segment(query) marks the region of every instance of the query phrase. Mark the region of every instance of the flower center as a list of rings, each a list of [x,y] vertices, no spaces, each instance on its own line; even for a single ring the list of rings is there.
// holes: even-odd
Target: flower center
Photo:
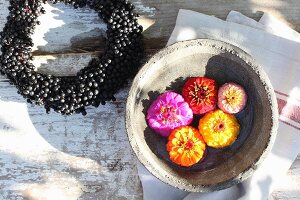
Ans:
[[[212,97],[212,91],[208,86],[204,86],[203,83],[197,84],[198,83],[194,83],[194,87],[190,89],[189,95],[191,96],[193,101],[196,102],[197,105],[201,104],[201,103],[210,101],[209,98],[211,95]]]
[[[160,113],[163,119],[163,121],[167,122],[168,121],[175,121],[177,120],[176,113],[176,109],[172,106],[171,106],[167,105],[169,106],[162,106],[160,110]]]
[[[198,92],[198,96],[197,94],[198,98],[203,99],[207,98],[206,97],[206,91],[205,91],[202,89],[201,88]]]
[[[190,139],[188,139],[187,143],[186,141],[185,149],[189,150],[193,148],[194,144],[192,140]]]
[[[220,123],[222,124],[219,124],[219,129],[220,129],[224,128],[224,124]]]
[[[217,124],[216,122],[215,128],[214,126],[215,131],[223,131],[225,129],[225,125],[224,122],[218,122]]]
[[[227,102],[232,106],[234,106],[238,104],[239,103],[240,95],[238,92],[232,92],[234,93],[227,94],[226,97]]]

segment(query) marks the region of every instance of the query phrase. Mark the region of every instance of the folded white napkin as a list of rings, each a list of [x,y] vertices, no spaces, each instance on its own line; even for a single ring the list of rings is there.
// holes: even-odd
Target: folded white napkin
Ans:
[[[222,200],[243,199],[267,199],[272,191],[283,183],[286,177],[286,173],[300,151],[300,42],[300,34],[295,31],[269,14],[264,14],[260,21],[257,22],[237,12],[233,11],[229,14],[226,21],[199,13],[187,10],[179,10],[175,28],[168,42],[168,46],[178,41],[200,38],[207,38],[224,41],[239,47],[254,57],[267,73],[276,92],[280,114],[280,121],[277,138],[271,152],[251,178],[242,183],[227,189],[210,193],[189,193],[179,190],[161,182],[153,176],[140,164],[138,164],[138,171],[142,183],[145,200],[169,200],[183,199],[187,200],[196,199],[207,199],[211,200],[218,199]]]

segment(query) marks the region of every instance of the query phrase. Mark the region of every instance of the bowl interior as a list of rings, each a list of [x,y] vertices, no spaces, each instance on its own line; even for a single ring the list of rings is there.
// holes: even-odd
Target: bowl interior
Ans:
[[[214,41],[204,40],[196,40],[174,45],[159,53],[146,64],[135,79],[129,95],[127,106],[127,116],[126,120],[128,135],[132,146],[140,160],[152,173],[162,180],[174,186],[191,191],[203,191],[219,189],[230,186],[244,177],[250,175],[244,172],[254,167],[256,162],[262,155],[269,143],[271,135],[271,130],[273,125],[271,104],[268,91],[266,91],[266,84],[259,73],[249,62],[254,62],[246,57],[242,58],[235,52],[240,50],[228,51],[224,46],[225,44]],[[226,148],[220,149],[208,148],[204,159],[200,162],[191,167],[181,167],[171,162],[166,147],[167,139],[157,134],[147,126],[146,118],[147,110],[155,98],[160,94],[168,90],[174,91],[180,93],[184,83],[189,77],[203,76],[214,79],[218,82],[219,86],[227,82],[234,82],[243,86],[247,92],[248,100],[246,108],[236,116],[241,126],[238,138],[234,144]],[[194,115],[193,126],[197,128],[200,116]]]

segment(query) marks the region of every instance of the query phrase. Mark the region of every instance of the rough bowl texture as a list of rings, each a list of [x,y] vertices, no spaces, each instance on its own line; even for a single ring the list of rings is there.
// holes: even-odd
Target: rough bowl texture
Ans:
[[[218,41],[203,39],[199,39],[176,43],[162,50],[152,57],[143,67],[135,78],[129,93],[126,110],[126,129],[132,147],[138,158],[151,173],[164,182],[181,189],[196,192],[212,191],[226,188],[236,184],[248,178],[267,154],[273,143],[276,134],[278,123],[278,113],[275,95],[269,80],[263,71],[250,56],[238,48],[231,45]],[[146,113],[150,103],[161,93],[169,89],[180,93],[186,78],[197,76],[204,76],[215,79],[219,85],[232,81],[242,85],[248,94],[248,102],[246,108],[240,113],[236,115],[241,127],[237,141],[229,147],[221,149],[208,148],[204,159],[199,163],[189,168],[177,166],[171,162],[165,147],[167,140],[156,133],[147,126]],[[193,123],[197,127],[200,116],[196,116]]]

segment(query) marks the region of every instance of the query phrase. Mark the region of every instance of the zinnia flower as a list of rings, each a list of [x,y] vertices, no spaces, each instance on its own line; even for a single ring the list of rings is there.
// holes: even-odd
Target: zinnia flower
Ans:
[[[202,137],[198,130],[190,126],[184,126],[173,130],[168,139],[167,148],[171,161],[179,165],[187,167],[191,166],[195,164],[201,160],[203,158],[206,147],[206,146]]]
[[[215,80],[203,77],[195,77],[187,80],[184,85],[182,92],[182,94],[186,102],[188,103],[194,114],[203,114],[207,112],[215,109],[217,105],[217,84]]]
[[[191,123],[193,118],[193,114],[187,103],[186,103],[181,95],[174,92],[166,92],[158,96],[156,100],[152,103],[147,112],[147,118],[149,126],[153,129],[158,133],[166,137],[170,134],[172,130],[178,127],[187,125]]]
[[[199,130],[201,135],[203,136],[204,140],[208,146],[215,148],[222,148],[228,146],[229,146],[234,143],[234,142],[237,138],[240,126],[237,120],[234,115],[226,113],[219,109],[210,112],[204,115],[204,117],[200,119],[199,124]]]
[[[235,83],[229,82],[231,83],[226,83],[222,86],[220,88],[218,94],[218,107],[224,111],[225,112],[230,113],[232,114],[237,113],[244,109],[245,106],[247,101],[247,96],[245,91],[243,87]]]

